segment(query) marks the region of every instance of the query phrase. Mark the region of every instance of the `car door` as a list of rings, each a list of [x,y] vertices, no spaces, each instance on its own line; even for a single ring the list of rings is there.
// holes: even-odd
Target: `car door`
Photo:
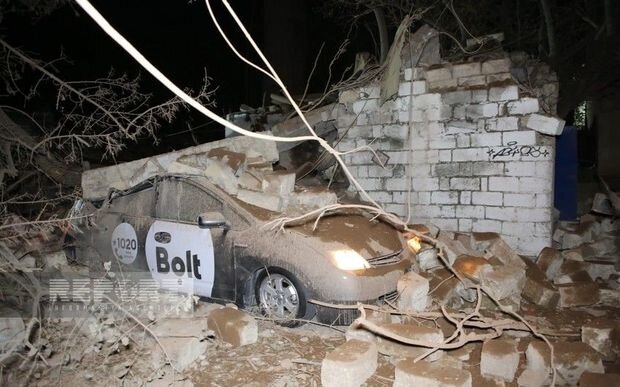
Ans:
[[[222,201],[191,181],[183,178],[166,178],[158,184],[155,212],[155,220],[147,237],[147,261],[153,277],[160,280],[167,279],[187,282],[186,290],[192,287],[195,294],[206,297],[228,300],[233,300],[235,295],[234,270],[232,256],[233,233],[223,228],[204,229],[198,226],[197,220],[200,213],[224,213]]]

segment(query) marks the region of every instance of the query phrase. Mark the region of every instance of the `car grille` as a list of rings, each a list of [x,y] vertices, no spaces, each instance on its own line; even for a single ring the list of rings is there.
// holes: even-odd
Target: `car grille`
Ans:
[[[370,258],[366,260],[371,266],[376,267],[381,266],[388,265],[400,262],[402,258],[401,254],[403,250],[404,249],[384,255]]]

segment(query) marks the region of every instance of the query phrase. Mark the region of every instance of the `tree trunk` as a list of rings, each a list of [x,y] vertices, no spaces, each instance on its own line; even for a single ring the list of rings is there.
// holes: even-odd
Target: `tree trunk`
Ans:
[[[550,5],[548,0],[540,0],[542,9],[543,16],[545,23],[545,27],[547,36],[547,40],[549,52],[549,57],[551,63],[554,64],[557,54],[557,49],[555,33],[553,18]]]
[[[389,48],[389,44],[387,27],[384,13],[382,8],[378,7],[373,9],[374,14],[376,19],[379,34],[380,42],[380,58],[379,62],[382,64],[385,60],[387,56]]]

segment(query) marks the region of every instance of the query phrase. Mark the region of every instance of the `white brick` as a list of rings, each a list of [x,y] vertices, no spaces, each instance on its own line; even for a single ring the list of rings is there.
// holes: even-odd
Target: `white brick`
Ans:
[[[428,82],[428,86],[429,90],[440,90],[445,89],[456,88],[457,86],[457,79],[445,79],[447,80],[435,81],[430,81]]]
[[[411,82],[406,82],[400,83],[399,88],[398,95],[400,96],[417,95],[426,93],[426,81],[413,81]]]
[[[358,386],[362,384],[373,375],[377,367],[377,347],[375,342],[364,341],[353,339],[346,342],[331,352],[323,359],[321,367],[321,384],[326,387],[345,386]]]
[[[527,117],[525,122],[525,126],[529,128],[537,131],[544,134],[556,136],[560,135],[562,133],[565,123],[565,121],[556,117],[549,116],[538,114],[532,114]]]
[[[480,133],[478,134],[471,134],[471,146],[476,147],[497,146],[502,144],[502,133]]]
[[[441,95],[438,93],[426,93],[428,94],[423,94],[412,97],[414,98],[413,102],[416,109],[425,110],[431,108],[437,108],[442,105],[441,100]]]
[[[516,208],[510,207],[485,207],[485,216],[487,219],[507,221],[517,221],[517,213]]]
[[[439,217],[440,213],[440,207],[436,205],[416,205],[412,207],[412,214],[416,217],[422,217],[435,218]]]
[[[472,192],[466,191],[462,191],[461,193],[460,191],[460,196],[459,200],[460,204],[471,204],[471,200]]]
[[[516,131],[512,132],[503,132],[503,145],[516,145],[520,146],[525,145],[534,145],[538,144],[539,135],[534,131]]]
[[[456,207],[456,217],[461,218],[465,218],[484,219],[484,206],[478,206],[460,205]]]
[[[387,164],[403,164],[407,163],[408,151],[386,151],[385,153],[389,156],[389,160],[388,160]],[[369,161],[363,164],[370,164],[372,160],[367,160]],[[369,154],[371,153],[369,152],[364,152]]]
[[[454,218],[455,216],[455,206],[447,205],[442,205],[440,208],[440,217],[445,218]]]
[[[504,87],[491,87],[489,90],[489,101],[504,101],[515,100],[519,98],[518,86],[514,85]]]
[[[388,203],[392,202],[392,194],[389,192],[380,191],[378,192],[371,192],[370,195],[374,200],[379,202],[382,203]]]
[[[488,103],[486,104],[473,104],[466,107],[466,117],[473,119],[477,119],[483,117],[494,117],[498,115],[498,105],[494,103]]]
[[[359,91],[361,98],[371,99],[375,99],[380,98],[380,87],[378,83],[379,82],[375,82],[371,84],[360,88]]]
[[[382,183],[381,179],[375,178],[358,178],[357,180],[358,182],[364,190],[369,191],[378,191],[383,189]]]
[[[524,194],[508,193],[504,193],[504,205],[508,206],[521,207],[531,207],[533,203],[535,203],[535,194]]]
[[[523,115],[538,112],[540,108],[538,99],[534,98],[522,98],[518,100],[510,102],[507,105],[508,114],[513,115]]]
[[[505,162],[505,174],[508,176],[533,176],[535,171],[535,164],[531,162]]]
[[[390,213],[394,213],[400,216],[405,216],[407,212],[407,208],[406,205],[400,204],[392,204],[390,203],[385,205],[385,210]]]
[[[360,100],[353,103],[353,111],[356,115],[357,114],[361,113],[362,111],[366,112],[374,110],[378,108],[379,107],[377,99],[368,99],[366,100]]]
[[[366,166],[368,173],[367,171],[367,176],[372,178],[385,177],[392,177],[393,175],[393,170],[390,168],[383,168],[380,166],[376,165]]]
[[[414,190],[419,191],[435,191],[439,189],[439,178],[415,178],[412,182],[412,186]]]
[[[443,104],[466,104],[471,102],[471,90],[458,90],[442,94],[441,99]]]
[[[470,133],[477,131],[477,124],[466,121],[456,120],[454,121],[450,121],[446,123],[445,128],[445,134]]]
[[[408,125],[385,125],[381,130],[382,137],[394,138],[404,140],[407,138],[409,131]],[[379,135],[374,137],[380,137]]]
[[[407,192],[400,192],[396,191],[398,192],[392,192],[392,199],[393,203],[401,204],[405,204],[409,203],[409,201],[407,197]],[[415,204],[413,199],[410,200],[412,204]],[[411,196],[414,196],[415,192],[414,194],[412,191]]]
[[[485,89],[474,89],[476,90],[472,90],[472,102],[477,103],[483,102],[487,102],[488,100],[488,91]]]
[[[491,84],[495,83],[502,82],[502,83],[508,80],[512,80],[512,78],[511,73],[507,72],[503,73],[500,73],[488,75],[486,78],[486,82],[487,84]]]
[[[452,161],[451,150],[440,150],[439,153],[439,161],[442,162],[448,162]]]
[[[473,175],[477,176],[502,175],[504,174],[504,163],[500,162],[473,162],[471,165],[471,170]]]
[[[452,219],[444,218],[438,218],[432,220],[432,223],[439,228],[443,230],[450,231],[456,231],[458,228],[458,220],[453,218]]]
[[[431,197],[431,203],[436,204],[458,204],[459,194],[458,192],[442,191],[435,191],[437,192],[432,192]]]
[[[418,192],[418,203],[421,204],[426,205],[430,204],[431,193],[429,192]]]
[[[452,74],[451,70],[447,67],[441,67],[443,68],[439,68],[426,71],[426,80],[430,82],[440,81],[445,80],[452,78]]]
[[[541,208],[547,208],[551,207],[552,203],[552,195],[550,191],[549,193],[537,194],[536,195],[536,207]]]
[[[440,177],[439,180],[439,189],[442,190],[449,190],[450,188],[450,179],[446,177]]]
[[[407,184],[408,180],[409,179],[403,177],[399,178],[390,178],[386,179],[385,184],[385,189],[389,191],[405,191],[409,189],[411,187]]]
[[[503,203],[503,194],[500,192],[472,192],[472,203],[475,205],[501,206]]]
[[[552,192],[553,187],[553,183],[549,178],[549,180],[541,178],[531,177],[519,177],[519,192],[543,193]]]
[[[499,221],[493,220],[489,220],[479,219],[474,221],[472,227],[472,231],[477,232],[490,232],[494,231],[496,232],[500,232],[502,223]]]
[[[497,118],[487,119],[485,123],[485,130],[490,131],[510,131],[519,129],[518,121],[518,117],[499,117]]]
[[[460,133],[455,136],[456,138],[456,146],[460,148],[468,148],[472,146],[470,135],[464,133]]]
[[[548,208],[522,208],[517,211],[517,220],[520,222],[550,222],[552,217],[551,214],[551,210]]]
[[[492,191],[515,192],[518,192],[519,188],[519,179],[515,177],[489,177],[489,190]]]
[[[405,80],[409,81],[413,79],[414,80],[423,79],[424,77],[424,71],[422,68],[418,67],[413,67],[415,68],[406,68],[404,71],[404,76]]]
[[[480,181],[478,178],[468,177],[456,177],[450,179],[450,190],[468,190],[475,191],[480,189]]]
[[[482,74],[492,74],[506,72],[510,72],[510,60],[506,58],[503,59],[491,60],[482,63]]]
[[[429,144],[430,148],[433,149],[451,149],[456,147],[456,138],[451,136],[449,137],[431,138]]]
[[[472,223],[473,223],[471,219],[459,219],[458,222],[458,231],[463,232],[471,232],[472,230]]]
[[[482,86],[486,84],[486,77],[483,75],[477,75],[473,76],[463,77],[458,78],[458,86],[467,87],[478,86]]]
[[[479,62],[473,62],[471,63],[466,63],[462,64],[454,65],[452,69],[452,73],[454,78],[467,77],[481,74],[481,66]]]
[[[554,169],[554,162],[552,161],[538,161],[536,162],[535,163],[535,176],[543,178],[550,179],[553,177]]]
[[[464,161],[484,161],[488,159],[488,156],[485,148],[464,148],[462,149],[454,149],[452,152],[452,157],[453,161],[457,162]]]
[[[430,121],[438,121],[447,120],[451,118],[451,110],[450,106],[444,105],[439,106],[441,107],[435,108],[430,108],[425,111],[425,120]]]

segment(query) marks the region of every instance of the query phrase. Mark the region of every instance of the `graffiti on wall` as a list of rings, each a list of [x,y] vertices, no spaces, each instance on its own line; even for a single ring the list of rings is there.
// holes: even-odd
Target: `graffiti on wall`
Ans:
[[[551,154],[545,146],[525,145],[520,145],[515,141],[508,142],[506,146],[497,148],[490,148],[487,152],[491,160],[524,156],[535,158],[546,158]]]

